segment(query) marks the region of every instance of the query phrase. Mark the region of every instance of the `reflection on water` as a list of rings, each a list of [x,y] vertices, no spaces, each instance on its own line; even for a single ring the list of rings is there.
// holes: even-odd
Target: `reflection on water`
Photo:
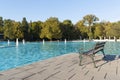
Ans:
[[[105,50],[104,48],[106,54],[113,54],[120,55],[120,42],[107,42],[105,46]]]

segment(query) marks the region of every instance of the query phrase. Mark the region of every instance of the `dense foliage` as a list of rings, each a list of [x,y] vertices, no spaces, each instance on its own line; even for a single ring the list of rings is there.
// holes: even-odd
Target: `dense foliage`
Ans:
[[[52,17],[48,18],[45,22],[39,21],[31,22],[33,21],[28,22],[26,18],[24,17],[22,21],[20,22],[15,21],[10,19],[2,19],[4,18],[0,17],[0,36],[3,35],[3,38],[0,39],[6,40],[8,39],[15,40],[17,38],[21,39],[20,40],[24,39],[30,41],[43,40],[41,39],[50,40],[61,40],[68,39],[66,40],[83,39],[92,39],[101,38],[99,37],[105,38],[103,37],[110,38],[108,37],[114,38],[114,36],[118,38],[120,37],[120,24],[119,20],[118,22],[98,22],[99,18],[94,15],[90,14],[85,16],[84,16],[82,20],[79,21],[75,24],[73,24],[71,20],[65,20],[62,22],[60,22],[58,18],[54,17]]]

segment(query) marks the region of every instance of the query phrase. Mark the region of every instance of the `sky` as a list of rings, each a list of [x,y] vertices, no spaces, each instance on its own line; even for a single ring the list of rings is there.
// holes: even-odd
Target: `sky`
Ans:
[[[82,20],[82,18],[86,15],[91,14],[96,15],[99,19],[101,21],[108,21],[113,22],[120,21],[120,0],[0,0],[0,16],[4,18],[2,19],[11,19],[17,21],[22,21],[23,17],[27,17],[26,18],[29,23],[30,19],[32,21],[37,21],[39,20],[44,22],[46,20],[51,17],[57,17],[62,23],[62,21],[67,19],[71,20],[73,24],[77,23],[78,21]]]

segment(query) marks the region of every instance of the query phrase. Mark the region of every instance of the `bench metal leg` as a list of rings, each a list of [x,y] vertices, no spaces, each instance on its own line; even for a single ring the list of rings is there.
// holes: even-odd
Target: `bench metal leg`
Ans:
[[[97,68],[94,60],[94,55],[92,55],[90,56],[93,62],[95,68]]]
[[[80,61],[79,66],[82,66],[82,53],[79,53],[79,57]]]
[[[105,59],[105,55],[104,50],[101,50],[102,54],[103,53]]]

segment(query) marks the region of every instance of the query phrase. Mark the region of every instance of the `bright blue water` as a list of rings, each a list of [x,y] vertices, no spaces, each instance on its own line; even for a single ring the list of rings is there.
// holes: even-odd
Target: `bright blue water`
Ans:
[[[78,52],[79,49],[83,49],[81,50],[84,51],[91,49],[95,44],[95,42],[67,42],[66,44],[63,42],[45,42],[45,44],[44,44],[41,42],[28,42],[30,43],[25,43],[24,45],[21,43],[20,42],[18,47],[6,47],[0,48],[0,71],[1,71],[13,68],[24,65],[29,64],[34,62],[43,60],[53,57],[61,55],[66,54],[73,52]],[[105,53],[108,54],[119,54],[120,52],[120,43],[118,42],[107,42],[105,48]],[[0,46],[7,46],[7,42],[0,42]],[[10,42],[10,45],[15,45],[15,43],[14,42]]]

